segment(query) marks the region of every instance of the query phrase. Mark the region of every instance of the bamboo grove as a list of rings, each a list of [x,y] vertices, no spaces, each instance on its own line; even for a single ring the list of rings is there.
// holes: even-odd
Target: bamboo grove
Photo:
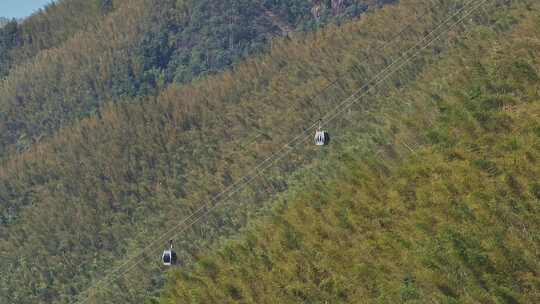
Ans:
[[[245,174],[298,133],[403,54],[452,13],[469,5],[466,1],[405,1],[369,11],[360,18],[280,39],[260,40],[261,33],[278,31],[273,23],[256,32],[221,64],[213,67],[209,58],[198,71],[191,60],[220,56],[200,54],[181,61],[159,60],[168,49],[196,51],[188,42],[195,29],[164,36],[170,23],[187,24],[186,18],[195,19],[190,2],[172,1],[173,17],[165,1],[155,10],[144,10],[152,1],[134,0],[114,5],[94,31],[77,33],[60,47],[41,52],[28,63],[12,68],[0,87],[3,166],[0,171],[0,274],[0,301],[22,303],[69,303],[79,296],[89,297],[89,303],[154,302],[174,303],[243,302],[351,302],[371,299],[385,302],[465,299],[470,302],[499,299],[523,301],[538,299],[538,266],[530,255],[539,242],[529,233],[520,234],[511,229],[534,230],[538,225],[538,178],[534,160],[538,157],[537,78],[536,40],[519,37],[538,34],[534,26],[538,19],[538,5],[531,1],[494,1],[447,32],[386,81],[377,93],[371,94],[331,124],[344,135],[335,142],[341,152],[319,152],[307,145],[294,148],[294,152],[210,214],[204,221],[183,232],[177,243],[186,271],[173,274],[161,299],[159,292],[165,278],[151,251],[134,270],[104,286],[87,289],[121,263],[116,257],[128,257]],[[275,13],[298,27],[311,27],[306,17],[276,8]],[[253,26],[270,24],[261,11]],[[497,210],[493,203],[512,201],[517,211],[502,203]],[[452,184],[437,182],[436,176],[448,178]],[[503,106],[516,107],[516,112],[500,111]],[[509,275],[481,277],[485,272]],[[235,63],[231,71],[216,72]],[[493,286],[501,287],[489,299]],[[272,8],[273,0],[260,4]],[[266,54],[252,55],[267,47]],[[466,289],[456,286],[465,279]]]

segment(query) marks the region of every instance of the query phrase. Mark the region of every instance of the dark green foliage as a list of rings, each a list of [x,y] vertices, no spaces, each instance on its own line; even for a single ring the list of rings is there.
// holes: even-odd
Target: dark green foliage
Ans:
[[[23,20],[19,21],[12,20],[0,29],[0,79],[8,75],[9,70],[14,67],[25,64],[32,60],[39,52],[56,47],[60,46],[78,32],[98,23],[102,15],[111,11],[113,7],[113,0],[62,0],[52,2],[31,16]]]
[[[530,186],[530,190],[533,195],[537,198],[540,199],[540,183],[534,183]]]
[[[16,20],[12,20],[3,25],[0,29],[0,79],[6,72],[10,65],[10,53],[12,49],[19,45],[21,37],[20,36],[20,32],[18,28],[18,24]]]
[[[104,14],[109,12],[113,9],[114,5],[114,4],[113,0],[97,0],[97,2],[98,6],[102,13],[104,13]]]

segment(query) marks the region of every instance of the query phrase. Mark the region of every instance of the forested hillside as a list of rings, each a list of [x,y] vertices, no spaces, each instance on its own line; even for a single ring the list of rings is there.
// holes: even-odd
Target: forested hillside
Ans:
[[[89,30],[89,27],[94,26],[98,23],[102,16],[113,10],[113,0],[64,0],[52,2],[31,16],[21,21],[5,19],[1,21],[3,27],[0,31],[0,79],[8,74],[10,68],[18,66],[30,60],[41,51],[59,46],[71,37],[76,33],[82,30]],[[121,0],[114,0],[117,2],[123,1]]]
[[[65,125],[52,139],[45,139],[35,146],[27,135],[2,132],[1,136],[17,138],[17,153],[9,143],[5,144],[5,160],[0,171],[1,251],[5,257],[1,262],[1,301],[22,303],[68,302],[114,265],[122,263],[114,257],[129,255],[177,218],[189,214],[202,198],[207,198],[251,168],[255,162],[274,150],[272,146],[288,134],[284,129],[270,132],[283,114],[288,113],[287,94],[289,73],[283,74],[284,62],[296,57],[297,64],[286,68],[294,71],[308,59],[301,52],[311,51],[311,76],[297,74],[297,82],[312,81],[305,89],[313,90],[333,74],[323,75],[319,69],[344,70],[331,65],[341,60],[330,55],[327,63],[320,65],[320,59],[334,51],[329,37],[325,38],[327,50],[312,52],[318,44],[316,36],[310,37],[308,49],[300,32],[295,43],[289,37],[273,44],[271,55],[241,64],[236,71],[201,80],[191,85],[154,86],[152,81],[131,78],[134,65],[141,71],[140,59],[150,62],[149,69],[163,57],[144,47],[144,41],[163,41],[162,35],[178,42],[167,48],[169,41],[155,48],[160,52],[170,50],[184,54],[194,51],[188,41],[196,34],[182,35],[196,21],[193,32],[220,29],[227,18],[208,28],[203,8],[189,12],[198,6],[182,6],[180,1],[160,1],[160,7],[151,1],[130,1],[113,6],[114,10],[104,17],[96,29],[77,33],[59,47],[41,52],[30,62],[13,69],[2,83],[4,90],[1,126],[19,133],[33,120],[38,130],[50,123],[55,128]],[[126,289],[123,282],[111,285],[115,290],[99,296],[98,303],[119,303],[129,295],[135,303],[152,294],[162,281],[154,265],[144,265],[142,271],[153,270],[154,274],[136,282],[137,288]],[[209,238],[202,238],[195,232],[190,232],[191,244],[184,254],[189,255],[218,236],[235,230],[243,224],[244,213],[228,216],[217,213],[209,226]],[[276,5],[274,16],[289,16],[291,28],[301,27],[313,22],[309,2],[295,1],[285,8],[270,1],[258,10],[261,14]],[[242,58],[256,47],[235,37],[234,50],[228,58]],[[301,119],[311,118],[313,109],[297,107],[289,124],[300,130]],[[235,9],[246,14],[233,25],[244,22],[260,22],[272,30],[281,31],[266,17],[248,19],[245,5]],[[185,22],[178,33],[160,23],[173,17]],[[50,116],[81,118],[86,111],[95,113],[92,117],[72,124],[67,120],[52,121]],[[276,169],[276,180],[267,185],[269,191],[283,189],[283,173]],[[347,12],[334,16],[340,20],[355,16],[356,7],[366,9],[349,1]],[[258,98],[256,103],[250,105],[255,92],[260,97],[272,91],[278,99]],[[96,104],[110,99],[98,99],[100,93],[116,102],[103,105],[96,111]],[[259,190],[243,195],[262,199],[268,194]],[[246,105],[257,111],[250,117],[241,114]],[[263,112],[283,103],[272,116],[266,117]],[[78,102],[82,110],[70,111],[70,101]],[[239,26],[237,30],[250,32],[251,26]],[[209,32],[210,37],[223,37],[220,33]],[[229,161],[245,152],[251,155]],[[348,91],[335,93],[336,100]],[[309,91],[298,93],[308,99]],[[152,88],[139,90],[138,84]],[[190,13],[178,18],[177,12]],[[334,13],[328,10],[329,21]],[[100,79],[107,80],[98,87]],[[173,3],[176,10],[168,10]],[[128,278],[137,278],[137,272]],[[299,98],[298,105],[306,102]],[[192,66],[189,62],[180,67]],[[347,35],[353,35],[352,27]],[[224,232],[215,227],[226,228]]]
[[[208,6],[210,2],[132,0],[116,5],[93,30],[78,33],[57,48],[39,53],[31,62],[12,69],[0,87],[3,161],[0,173],[0,303],[71,303],[78,299],[94,303],[182,303],[273,302],[346,303],[365,298],[389,302],[442,300],[439,290],[451,301],[533,301],[538,293],[537,237],[531,232],[538,228],[537,198],[538,114],[537,44],[538,4],[531,0],[490,0],[483,2],[455,0],[404,0],[372,11],[353,21],[346,21],[367,8],[364,1],[344,1],[337,11],[324,1],[232,1],[233,6]],[[332,145],[323,150],[313,147],[310,126],[357,91],[364,97],[325,126],[332,131]],[[173,237],[185,271],[174,273],[160,300],[166,269],[160,267],[159,256],[168,239]],[[281,35],[284,27],[316,30],[273,40],[265,54],[245,57],[266,48],[267,35]],[[194,226],[180,225],[183,219],[206,206],[216,207]],[[250,185],[235,192],[228,191],[247,175],[252,177]],[[261,167],[260,162],[286,149],[288,154]],[[307,137],[293,145],[284,145],[306,130]],[[246,222],[265,216],[245,231]],[[464,289],[454,285],[458,280],[468,283]],[[318,26],[336,19],[337,25]],[[254,169],[269,168],[259,176]],[[215,73],[232,64],[232,70]]]
[[[506,31],[477,27],[467,38],[461,37],[448,54],[428,68],[416,81],[377,100],[379,110],[364,115],[373,127],[363,132],[349,134],[331,147],[329,154],[304,171],[262,220],[243,231],[241,238],[223,243],[219,250],[199,256],[193,268],[174,271],[160,304],[183,303],[540,303],[540,165],[540,26],[540,6],[535,3],[511,14],[499,12],[491,21]]]
[[[148,95],[156,94],[171,82],[187,83],[195,77],[222,70],[240,59],[265,49],[271,36],[282,35],[281,25],[293,29],[315,29],[319,25],[335,20],[345,20],[356,17],[371,5],[393,1],[340,1],[340,10],[322,9],[316,19],[312,13],[313,3],[309,0],[264,1],[232,0],[225,1],[207,0],[118,0],[114,1],[96,0],[88,1],[66,0],[24,21],[21,27],[12,22],[1,31],[5,45],[0,47],[4,73],[12,67],[9,74],[0,84],[0,156],[16,151],[24,151],[33,143],[55,132],[61,127],[98,111],[101,105],[111,101],[117,102]],[[40,53],[33,58],[36,51],[46,49],[51,46],[59,46]],[[22,59],[30,58],[34,59],[23,64]],[[327,7],[327,3],[320,3],[321,8]],[[106,16],[97,17],[104,12],[109,12]]]

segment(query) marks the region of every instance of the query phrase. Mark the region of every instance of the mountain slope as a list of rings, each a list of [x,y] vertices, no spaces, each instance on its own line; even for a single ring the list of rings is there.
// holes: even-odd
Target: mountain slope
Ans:
[[[540,95],[537,89],[540,85],[539,6],[535,4],[513,15],[501,15],[493,21],[502,27],[505,20],[520,24],[502,36],[486,29],[477,29],[469,39],[463,40],[446,57],[422,74],[418,81],[380,101],[387,111],[370,114],[388,134],[382,147],[374,134],[364,133],[349,134],[348,140],[333,146],[329,157],[323,158],[277,201],[277,207],[238,239],[225,242],[217,252],[201,256],[192,269],[174,271],[160,303],[535,303],[540,302],[540,240],[538,232],[540,225]],[[398,149],[411,152],[397,154],[387,152]]]
[[[64,0],[60,1],[52,2],[39,11],[19,22],[14,20],[8,20],[2,21],[2,27],[6,24],[6,27],[0,30],[0,79],[7,75],[11,68],[19,66],[32,59],[41,51],[59,46],[79,31],[86,30],[90,27],[95,26],[103,16],[113,10],[114,4],[112,0]]]
[[[90,302],[103,303],[140,302],[155,295],[164,280],[158,260],[163,240],[157,238],[219,193],[240,180],[268,156],[282,149],[285,143],[349,96],[381,70],[402,56],[404,51],[427,38],[426,34],[462,7],[463,1],[412,1],[384,8],[341,27],[331,26],[319,32],[276,41],[268,54],[247,60],[226,73],[207,77],[188,85],[172,85],[158,95],[105,105],[95,115],[63,128],[52,137],[32,146],[27,152],[11,156],[0,169],[0,251],[4,257],[0,261],[0,301],[10,303],[65,303],[90,295]],[[273,166],[246,188],[230,197],[236,208],[216,208],[204,222],[183,232],[178,244],[181,257],[188,266],[211,247],[215,240],[234,234],[269,201],[268,197],[287,189],[290,175],[320,156],[311,144],[294,146],[296,152]],[[460,26],[446,32],[417,58],[387,80],[388,89],[407,85],[457,41],[451,36],[460,35],[467,27]],[[368,94],[364,100],[331,126],[349,134],[373,130],[373,117],[365,115],[385,105],[378,103],[378,94]],[[499,23],[497,31],[504,32],[514,25],[507,12],[514,2],[494,1],[489,11]],[[133,270],[117,280],[99,281],[112,269],[122,271],[127,268]],[[490,21],[484,16],[473,15],[466,19],[468,26],[480,26]],[[140,250],[155,240],[158,244],[139,257]],[[130,257],[139,264],[120,267]],[[384,142],[383,132],[378,140]]]

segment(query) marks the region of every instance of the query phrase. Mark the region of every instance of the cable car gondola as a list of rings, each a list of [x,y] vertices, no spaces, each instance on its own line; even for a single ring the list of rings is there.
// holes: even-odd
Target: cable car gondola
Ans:
[[[328,145],[330,141],[330,137],[328,132],[324,130],[322,130],[321,122],[319,122],[319,126],[315,134],[314,139],[315,143],[317,146],[321,146]]]
[[[162,255],[162,259],[163,265],[168,266],[170,266],[176,264],[177,259],[177,255],[176,254],[173,250],[173,242],[171,239],[169,244],[170,246],[168,250],[164,250],[163,254]]]

